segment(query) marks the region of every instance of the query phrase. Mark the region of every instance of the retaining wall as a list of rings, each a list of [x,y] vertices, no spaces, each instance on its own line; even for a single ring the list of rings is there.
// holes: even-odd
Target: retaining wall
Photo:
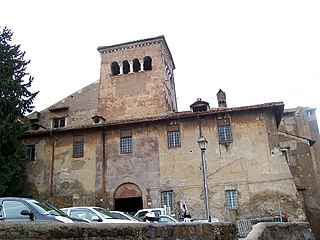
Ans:
[[[166,224],[156,223],[145,223],[113,224],[85,223],[38,223],[26,222],[20,223],[0,222],[0,239],[31,240],[39,239],[48,240],[52,240],[56,239],[67,240],[75,239],[80,240],[97,240],[101,239],[108,240],[124,239],[129,240],[143,240],[147,239],[164,240],[184,240],[188,239],[193,240],[206,240],[210,239],[217,240],[238,240],[236,224],[230,223],[170,223]],[[245,240],[273,240],[277,239],[286,240],[315,240],[308,223],[257,223]]]
[[[265,222],[263,223],[259,223],[253,226],[253,228],[249,234],[244,240],[269,240],[273,239],[290,240],[313,240],[315,239],[313,234],[308,223],[270,223]]]
[[[0,223],[0,239],[21,239],[28,240],[41,239],[45,240],[60,239],[95,240],[101,239],[108,240],[122,239],[131,240],[158,239],[157,240],[167,239],[169,240],[177,239],[186,240],[184,239],[205,240],[209,239],[224,240],[237,240],[236,228],[235,224],[225,223],[174,223],[170,224],[152,223],[154,224],[146,223],[112,224],[82,223],[73,223],[69,224],[61,223]]]

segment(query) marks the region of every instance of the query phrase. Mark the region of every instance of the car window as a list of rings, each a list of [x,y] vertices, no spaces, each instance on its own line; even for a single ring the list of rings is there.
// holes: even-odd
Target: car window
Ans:
[[[162,216],[159,218],[159,222],[176,222],[169,217],[167,216]]]
[[[156,217],[159,217],[161,215],[161,211],[159,210],[153,210],[150,212],[154,212]]]
[[[28,206],[21,202],[12,200],[4,200],[2,206],[3,204],[3,211],[5,216],[7,220],[15,220],[30,221],[29,216],[25,215],[21,215],[20,212],[23,210],[27,210],[31,211]]]
[[[41,202],[33,200],[31,201],[32,205],[36,210],[37,211],[42,214],[48,215],[61,216],[65,216],[65,214],[63,212],[49,204],[45,202]]]
[[[148,214],[148,211],[142,211],[140,212],[139,212],[137,216],[140,218],[145,216],[147,212]]]
[[[116,212],[112,212],[112,215],[115,216],[115,217],[121,219],[128,220],[130,219],[121,214]]]
[[[92,217],[98,217],[96,218],[100,219],[97,214],[96,215],[93,211],[85,209],[71,209],[70,212],[70,216],[75,218],[86,219],[90,221],[92,221],[95,219]]]
[[[169,218],[162,216],[159,218],[159,222],[168,222],[171,220]]]
[[[99,212],[99,213],[103,215],[106,219],[115,219],[116,217],[111,214],[113,213],[111,213],[105,209],[104,208],[96,207],[93,209]]]

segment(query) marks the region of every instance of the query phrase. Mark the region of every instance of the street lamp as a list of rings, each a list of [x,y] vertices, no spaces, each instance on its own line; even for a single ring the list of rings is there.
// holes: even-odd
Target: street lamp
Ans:
[[[207,140],[202,136],[197,140],[198,144],[201,151],[202,165],[203,179],[205,196],[206,208],[206,214],[208,222],[211,222],[211,218],[210,214],[209,205],[208,186],[207,171],[207,165],[205,157],[205,152],[207,148]]]

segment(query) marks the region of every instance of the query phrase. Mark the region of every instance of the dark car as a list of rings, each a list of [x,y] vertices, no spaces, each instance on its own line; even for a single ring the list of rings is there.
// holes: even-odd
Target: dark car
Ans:
[[[68,217],[65,213],[51,205],[45,202],[39,201],[29,198],[8,197],[0,198],[0,222],[4,221],[9,222],[52,222],[56,222],[71,223],[75,221],[85,222],[87,221]]]

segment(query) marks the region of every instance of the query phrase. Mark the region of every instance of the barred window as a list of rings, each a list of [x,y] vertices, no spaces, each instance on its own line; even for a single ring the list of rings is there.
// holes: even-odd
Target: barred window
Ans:
[[[231,129],[230,118],[228,117],[224,117],[223,120],[221,116],[219,120],[218,118],[218,127],[219,143],[222,144],[226,143],[230,143],[233,141],[232,137],[232,133]]]
[[[180,138],[180,131],[178,130],[176,131],[168,131],[168,148],[174,148],[181,147]]]
[[[53,121],[53,128],[65,127],[65,117],[61,118],[54,118]]]
[[[174,192],[172,191],[163,191],[165,192],[161,192],[161,206],[163,207],[167,207],[167,208],[169,207],[170,212],[174,212]]]
[[[30,161],[35,161],[35,145],[29,145],[25,146],[27,147],[27,159]]]
[[[77,135],[73,137],[73,157],[75,158],[79,158],[84,157],[84,136],[82,135]]]
[[[121,130],[120,133],[120,150],[121,154],[125,154],[132,153],[132,148],[133,150],[132,143],[132,130],[130,129],[128,130]]]
[[[239,208],[238,203],[238,199],[237,190],[226,190],[225,194],[226,200],[226,206],[228,210],[237,210]]]
[[[180,131],[180,127],[178,123],[177,125],[175,122],[175,124],[167,126],[167,134],[168,148],[176,148],[181,147]]]
[[[219,143],[228,143],[232,142],[232,138],[231,127],[229,126],[219,126]]]

